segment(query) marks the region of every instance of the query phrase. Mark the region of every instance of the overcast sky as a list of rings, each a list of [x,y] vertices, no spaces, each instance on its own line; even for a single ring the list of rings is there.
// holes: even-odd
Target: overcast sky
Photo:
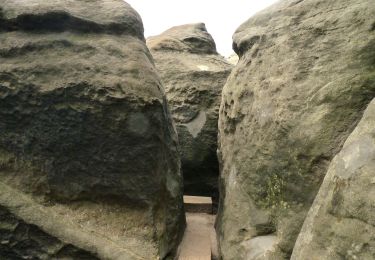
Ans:
[[[194,23],[201,22],[205,23],[208,31],[213,37],[216,43],[218,51],[224,56],[228,56],[233,52],[231,48],[232,44],[232,36],[235,30],[252,15],[278,0],[188,0],[124,0],[136,9],[142,18],[145,30],[145,37],[159,34],[173,26],[189,23]]]

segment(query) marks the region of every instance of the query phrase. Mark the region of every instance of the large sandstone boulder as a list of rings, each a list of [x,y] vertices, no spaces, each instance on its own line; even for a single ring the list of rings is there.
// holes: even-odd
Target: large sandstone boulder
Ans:
[[[176,136],[167,107],[162,86],[145,43],[141,18],[130,6],[121,0],[63,0],[53,1],[30,0],[26,1],[0,1],[0,216],[0,235],[1,247],[5,247],[10,256],[48,259],[61,256],[61,250],[78,252],[103,259],[148,259],[163,258],[173,254],[182,234],[185,221],[182,206],[182,182]],[[37,232],[42,237],[49,237],[55,241],[43,241],[29,232],[20,230],[20,226]],[[31,248],[22,246],[23,240],[21,236],[29,237]],[[73,249],[64,249],[67,244]]]
[[[229,55],[226,59],[228,62],[234,65],[237,65],[239,58],[237,54],[236,53],[232,53],[234,54]]]
[[[234,49],[241,58],[232,72],[223,91],[219,123],[219,145],[221,162],[221,202],[217,224],[220,247],[223,259],[285,259],[289,258],[306,214],[316,195],[332,158],[340,151],[343,144],[360,119],[364,110],[375,95],[375,6],[372,0],[284,0],[259,13],[239,27],[234,35]]]
[[[217,128],[218,114],[221,98],[221,91],[232,68],[224,58],[217,53],[214,40],[207,31],[204,24],[199,23],[173,27],[160,35],[147,39],[147,43],[155,60],[156,67],[159,71],[165,87],[166,94],[177,130],[181,147],[182,165],[185,194],[217,197],[219,171],[216,152],[217,148]]]
[[[328,259],[375,259],[375,100],[372,100],[362,119],[345,143],[343,148],[331,163],[319,192],[308,214],[293,251],[292,260],[309,259],[313,260]]]

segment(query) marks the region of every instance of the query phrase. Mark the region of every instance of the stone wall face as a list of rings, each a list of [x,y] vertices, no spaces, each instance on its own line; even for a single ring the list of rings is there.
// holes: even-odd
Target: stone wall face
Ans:
[[[182,235],[185,221],[182,205],[182,181],[176,135],[167,106],[162,85],[145,43],[141,18],[128,4],[120,0],[68,1],[31,1],[1,1],[0,7],[0,183],[13,190],[15,195],[32,211],[39,205],[57,222],[71,213],[72,225],[83,231],[95,230],[95,225],[102,225],[96,232],[98,236],[109,236],[109,242],[117,245],[118,249],[111,252],[96,244],[95,235],[90,242],[83,238],[65,242],[73,245],[80,244],[90,253],[96,254],[100,258],[110,258],[122,251],[132,252],[146,258],[163,257],[173,253]],[[21,219],[30,215],[29,224],[42,225],[43,220],[33,218],[31,213],[26,216],[16,211],[17,204],[4,195],[4,200],[0,204],[16,217]],[[61,240],[58,234],[47,227],[47,233]]]
[[[339,259],[343,258],[350,259],[373,259],[375,255],[375,213],[374,209],[375,201],[375,101],[373,100],[366,110],[362,119],[346,141],[340,153],[333,159],[317,196],[308,214],[293,251],[292,259]]]
[[[217,125],[222,89],[231,70],[232,66],[221,56],[216,51],[215,42],[207,31],[204,24],[199,23],[179,26],[174,27],[157,36],[147,38],[147,43],[154,58],[156,67],[160,73],[166,93],[167,98],[179,137],[181,150],[182,168],[184,179],[184,192],[190,195],[213,196],[217,202],[219,166],[217,158],[217,138],[218,130]]]
[[[60,240],[46,233],[37,226],[29,224],[18,218],[4,207],[0,206],[0,239],[1,243],[0,248],[0,259],[22,259],[26,257],[30,259],[94,259],[99,259],[95,256],[85,251],[70,244],[67,244]]]
[[[224,86],[219,118],[219,151],[222,171],[220,176],[221,198],[217,227],[221,252],[223,259],[289,259],[296,239],[306,215],[316,195],[332,159],[341,149],[345,141],[360,119],[364,110],[375,95],[375,6],[372,1],[361,1],[286,0],[279,2],[251,18],[238,28],[234,36],[234,49],[241,58]]]

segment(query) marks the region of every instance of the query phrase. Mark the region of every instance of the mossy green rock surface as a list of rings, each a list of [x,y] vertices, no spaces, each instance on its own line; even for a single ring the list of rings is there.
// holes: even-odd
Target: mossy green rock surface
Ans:
[[[25,206],[33,208],[40,206],[41,210],[58,215],[50,218],[59,223],[66,217],[72,222],[62,222],[62,228],[76,227],[77,232],[93,231],[92,242],[85,241],[85,250],[99,258],[110,259],[125,259],[115,255],[119,252],[100,249],[96,237],[106,237],[108,243],[117,245],[118,249],[133,253],[128,259],[148,259],[163,258],[173,254],[182,234],[185,221],[182,206],[182,181],[176,134],[172,125],[162,86],[145,43],[141,18],[128,4],[120,0],[68,1],[0,1],[0,183],[15,191],[13,196],[23,198]],[[25,221],[12,202],[0,201],[0,205],[6,208],[15,218]],[[47,228],[47,234],[60,240],[58,233]],[[76,239],[66,237],[64,243],[75,245]],[[31,224],[40,225],[43,221],[31,218]]]
[[[375,95],[375,6],[372,0],[334,0],[330,1],[316,0],[283,0],[255,15],[237,29],[234,35],[234,49],[241,58],[224,87],[219,119],[219,144],[221,167],[221,200],[217,225],[220,248],[223,259],[289,259],[304,219],[318,191],[332,158],[340,151],[345,141],[360,119],[364,110]]]
[[[292,256],[293,260],[306,259],[316,260],[325,259],[335,260],[342,259],[375,259],[375,100],[372,100],[361,121],[346,141],[340,153],[333,159],[317,196],[308,214],[297,240]]]
[[[160,73],[166,93],[167,98],[178,133],[181,150],[182,168],[184,179],[184,187],[185,193],[190,195],[211,196],[217,201],[218,181],[219,170],[216,152],[218,128],[217,129],[218,114],[221,98],[221,92],[232,67],[224,58],[217,53],[214,41],[202,23],[177,26],[172,28],[159,35],[147,39],[147,43],[154,58],[156,67]]]

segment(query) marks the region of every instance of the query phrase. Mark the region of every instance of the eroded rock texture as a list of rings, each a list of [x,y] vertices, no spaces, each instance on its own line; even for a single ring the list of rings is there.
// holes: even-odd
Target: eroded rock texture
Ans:
[[[8,260],[15,259],[85,259],[89,260],[98,258],[91,254],[70,244],[67,244],[56,238],[46,233],[37,226],[32,224],[28,224],[11,213],[4,207],[0,206],[0,258]]]
[[[215,43],[211,36],[207,31],[204,24],[190,24],[174,27],[157,36],[147,39],[147,43],[155,60],[156,67],[159,71],[165,87],[166,94],[177,130],[181,147],[183,177],[185,194],[210,196],[217,197],[219,168],[216,154],[217,146],[217,123],[222,89],[231,70],[232,66],[226,62],[224,58],[217,53]]]
[[[184,227],[184,216],[182,208],[182,180],[176,142],[177,138],[172,125],[160,80],[153,65],[143,37],[143,27],[139,15],[127,4],[120,0],[68,1],[52,1],[31,0],[27,1],[0,1],[0,185],[0,204],[12,217],[41,229],[49,236],[102,259],[152,259],[173,254]],[[30,257],[38,257],[25,249],[22,253]]]
[[[239,27],[234,35],[234,48],[240,59],[223,90],[219,124],[220,157],[222,162],[221,183],[221,201],[217,228],[223,259],[288,259],[307,212],[317,193],[332,158],[340,151],[343,144],[360,119],[364,110],[375,95],[375,6],[371,0],[335,0],[331,1],[317,0],[284,0],[259,13]]]
[[[372,100],[362,119],[345,143],[343,148],[331,163],[318,194],[307,216],[293,252],[292,259],[298,260],[303,259],[375,259],[375,100]]]

